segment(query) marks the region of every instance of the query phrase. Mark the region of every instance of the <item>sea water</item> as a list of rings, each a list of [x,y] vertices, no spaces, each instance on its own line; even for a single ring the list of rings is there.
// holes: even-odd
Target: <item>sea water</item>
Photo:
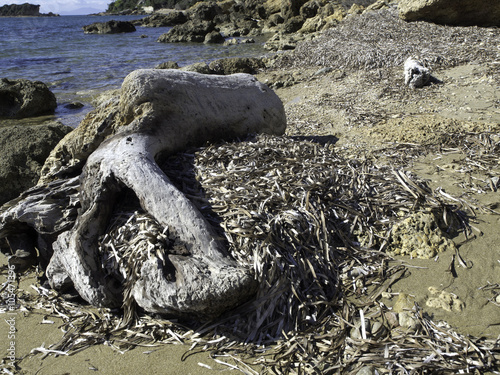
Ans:
[[[82,116],[82,112],[88,111],[91,107],[89,103],[101,93],[111,89],[119,88],[125,76],[132,71],[141,68],[153,68],[161,62],[174,61],[183,66],[198,62],[209,62],[219,58],[239,56],[259,56],[264,54],[263,41],[253,44],[242,44],[234,46],[208,45],[201,43],[158,43],[157,38],[168,31],[169,27],[149,28],[136,26],[137,31],[132,33],[110,34],[84,34],[82,27],[95,22],[105,22],[113,19],[125,21],[132,21],[145,16],[63,16],[59,17],[14,17],[0,18],[0,78],[38,80],[46,83],[58,99],[57,117],[70,126],[76,126]],[[68,110],[65,105],[72,102],[80,102],[86,105],[81,111]]]

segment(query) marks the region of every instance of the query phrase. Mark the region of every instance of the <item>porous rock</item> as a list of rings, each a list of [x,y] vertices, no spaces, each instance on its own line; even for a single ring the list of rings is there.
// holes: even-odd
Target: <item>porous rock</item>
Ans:
[[[422,63],[415,59],[410,57],[405,61],[404,66],[404,70],[405,84],[412,88],[421,88],[429,82],[430,78],[430,72],[428,68],[424,67]]]
[[[199,2],[189,8],[187,12],[189,19],[199,22],[200,21],[212,21],[218,15],[222,13],[222,9],[217,3],[212,1],[206,2]]]
[[[214,61],[209,64],[209,67],[214,74],[226,75],[238,73],[242,73],[255,74],[257,70],[266,67],[261,58],[245,58],[235,57],[231,58],[219,59]]]
[[[400,17],[407,21],[416,21],[421,20],[441,24],[449,25],[472,26],[500,26],[500,2],[488,0],[400,0],[398,7]]]
[[[179,67],[177,63],[178,62],[172,61],[169,61],[158,64],[155,68],[156,69],[178,69]]]
[[[204,42],[207,35],[215,30],[215,24],[211,21],[193,21],[191,20],[183,24],[175,26],[166,33],[161,35],[158,39],[158,42],[170,43],[181,42],[196,42],[200,43]]]
[[[395,224],[392,228],[389,238],[388,252],[397,255],[409,255],[414,258],[429,259],[434,257],[439,253],[448,250],[454,252],[456,249],[454,242],[446,237],[444,233],[439,227],[438,223],[435,217],[432,213],[418,212]]]
[[[51,121],[38,124],[26,124],[2,126],[0,133],[0,148],[2,152],[0,159],[0,205],[16,197],[23,191],[35,185],[40,175],[40,171],[47,157],[60,140],[73,129],[58,122]]]
[[[221,34],[220,32],[214,30],[206,35],[204,41],[205,44],[220,44],[224,43],[225,39]]]
[[[0,81],[0,118],[21,118],[30,117],[47,114],[53,114],[57,104],[56,97],[43,82],[37,81],[31,81],[23,79],[18,79],[12,80],[3,77]]]
[[[84,34],[107,34],[124,33],[135,32],[136,30],[135,26],[131,22],[125,21],[118,21],[113,20],[105,22],[97,22],[89,25],[83,26]]]

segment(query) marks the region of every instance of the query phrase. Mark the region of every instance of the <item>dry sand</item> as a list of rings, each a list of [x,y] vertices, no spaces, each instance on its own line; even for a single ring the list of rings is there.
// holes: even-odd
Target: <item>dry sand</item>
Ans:
[[[361,72],[347,74],[336,70],[315,74],[318,69],[305,69],[294,71],[271,71],[257,75],[260,80],[271,84],[278,81],[292,82],[291,86],[275,89],[286,106],[289,122],[288,135],[320,136],[335,141],[338,149],[362,151],[379,163],[387,162],[385,154],[398,143],[407,144],[410,151],[413,144],[435,144],[456,132],[472,131],[476,132],[489,131],[500,133],[500,92],[497,81],[490,74],[491,66],[465,65],[432,73],[444,83],[412,91],[402,85],[402,72],[394,71],[393,79],[383,80],[373,86]],[[467,240],[461,234],[453,239],[468,268],[461,267],[456,259],[454,263],[455,275],[448,271],[453,254],[442,253],[434,259],[426,260],[397,257],[395,261],[402,261],[410,267],[407,276],[392,286],[384,302],[390,306],[397,298],[398,293],[407,293],[436,320],[443,320],[463,334],[494,339],[500,337],[500,306],[490,301],[495,294],[480,287],[500,283],[500,215],[479,213],[473,224],[481,233],[474,231],[475,236]],[[210,360],[207,351],[182,358],[189,347],[184,345],[166,345],[155,348],[137,348],[121,354],[104,345],[95,346],[70,356],[48,356],[44,358],[42,354],[30,354],[32,348],[47,347],[61,339],[60,321],[36,309],[32,311],[16,311],[15,319],[16,329],[15,346],[20,374],[150,374],[205,374],[229,369]],[[475,192],[458,185],[473,179],[480,186],[486,186],[481,181],[495,176],[500,177],[500,162],[484,172],[462,173],[464,156],[460,152],[417,156],[408,152],[408,168],[427,180],[432,188],[441,187],[453,195],[468,194],[469,199],[475,199],[478,203],[500,212],[500,192],[484,189]],[[0,327],[0,349],[5,364],[8,342],[9,326],[2,320]],[[33,272],[22,276],[18,291],[33,292],[29,285],[37,281]],[[449,303],[438,306],[438,296]],[[6,279],[5,268],[0,277],[2,284]],[[457,309],[446,308],[456,301]]]

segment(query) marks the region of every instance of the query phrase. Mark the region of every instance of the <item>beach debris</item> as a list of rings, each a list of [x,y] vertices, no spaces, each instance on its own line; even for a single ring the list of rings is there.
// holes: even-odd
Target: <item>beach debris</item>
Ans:
[[[182,321],[136,311],[129,325],[123,325],[124,315],[107,309],[86,307],[65,299],[54,291],[38,287],[40,297],[21,297],[20,302],[29,306],[34,304],[63,320],[64,337],[48,349],[75,352],[97,344],[107,344],[121,353],[135,346],[153,348],[170,343],[191,345],[191,351],[210,351],[213,357],[250,374],[267,373],[293,373],[299,367],[311,373],[339,372],[355,375],[367,362],[380,374],[396,367],[418,372],[487,370],[498,367],[500,350],[494,341],[463,336],[427,316],[411,297],[397,297],[405,302],[399,313],[385,306],[381,297],[393,283],[405,274],[406,266],[391,264],[384,250],[387,232],[394,224],[419,211],[427,213],[430,208],[440,218],[447,209],[450,225],[466,228],[463,213],[468,207],[451,195],[445,196],[428,188],[423,180],[392,163],[390,167],[373,163],[349,152],[343,153],[331,145],[299,137],[260,136],[236,142],[224,142],[182,152],[167,159],[161,165],[170,180],[186,194],[229,245],[228,250],[240,264],[251,264],[259,281],[259,293],[243,306],[212,322]],[[127,261],[126,244],[136,237],[144,237],[142,257],[157,257],[155,237],[167,242],[172,240],[168,230],[159,226],[151,216],[137,210],[123,211],[123,215],[115,214],[116,224],[109,224],[110,236],[102,238],[100,251],[106,272],[113,272]],[[407,146],[391,152],[409,153]],[[129,258],[134,262],[139,253]]]
[[[424,86],[429,82],[430,78],[430,72],[428,68],[424,67],[422,63],[414,58],[410,57],[404,62],[404,72],[405,84],[411,88],[420,88]]]
[[[485,291],[490,291],[492,295],[492,297],[487,299],[489,300],[488,301],[496,306],[500,307],[500,284],[493,284],[489,282],[488,283],[488,284],[477,289]],[[498,262],[500,263],[500,259]]]
[[[244,137],[251,133],[283,134],[286,124],[283,105],[274,92],[250,75],[242,74],[226,76],[205,75],[177,70],[150,69],[132,72],[124,80],[119,101],[112,99],[90,114],[70,136],[62,141],[49,157],[43,170],[58,178],[54,183],[37,187],[11,203],[1,216],[1,237],[17,238],[16,227],[27,235],[33,230],[45,238],[40,262],[47,263],[45,273],[52,287],[63,292],[73,286],[83,299],[95,306],[118,307],[134,303],[152,313],[197,316],[203,319],[210,319],[244,302],[256,292],[257,282],[248,265],[237,263],[228,253],[219,236],[186,196],[176,188],[158,166],[156,160],[205,142]],[[137,250],[138,258],[124,265],[117,273],[111,273],[101,265],[107,258],[99,255],[99,245],[114,212],[121,212],[123,204],[134,203],[157,223],[159,229],[154,232],[139,218],[137,222],[140,232],[128,247]],[[26,252],[35,252],[34,240],[26,244]],[[78,200],[79,209],[75,219],[74,199]],[[81,176],[63,179],[64,174]],[[112,255],[117,253],[110,243]],[[63,198],[62,191],[70,192]],[[105,142],[103,134],[110,135]]]
[[[434,68],[469,64],[475,60],[482,63],[499,61],[495,48],[485,50],[482,45],[467,42],[470,38],[483,40],[486,45],[497,46],[500,33],[496,28],[452,27],[423,22],[408,23],[398,17],[397,9],[389,9],[367,12],[355,17],[348,17],[337,26],[326,30],[311,41],[298,43],[293,53],[282,54],[277,58],[274,66],[278,68],[297,67],[325,67],[332,66],[347,73],[361,70],[367,74],[370,70],[381,68],[389,75],[395,74],[395,69],[400,70],[408,56],[414,56],[421,60],[425,57],[425,64],[431,64]],[[374,82],[380,82],[378,74],[374,75]]]

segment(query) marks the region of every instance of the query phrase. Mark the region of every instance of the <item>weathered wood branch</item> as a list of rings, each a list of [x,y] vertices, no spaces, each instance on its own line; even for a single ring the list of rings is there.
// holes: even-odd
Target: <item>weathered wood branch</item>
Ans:
[[[236,263],[229,255],[209,224],[183,193],[177,190],[158,166],[157,160],[190,147],[222,139],[232,139],[259,132],[283,134],[286,122],[282,103],[273,92],[250,75],[210,76],[173,70],[140,70],[132,73],[123,81],[118,108],[107,102],[107,112],[90,114],[98,123],[84,119],[80,133],[90,129],[92,134],[79,134],[86,140],[85,144],[74,140],[75,134],[63,141],[48,160],[45,169],[52,177],[75,173],[75,166],[82,165],[82,157],[88,157],[79,179],[81,208],[73,228],[61,232],[52,246],[53,252],[47,270],[49,280],[54,288],[62,288],[71,282],[82,297],[92,304],[100,306],[117,306],[123,303],[121,282],[108,274],[104,268],[98,252],[100,239],[104,235],[120,192],[127,188],[134,192],[142,208],[163,227],[168,227],[187,248],[187,255],[168,254],[169,267],[153,257],[143,262],[137,279],[131,289],[131,294],[139,306],[148,311],[175,314],[193,314],[203,317],[215,316],[249,298],[255,291],[256,283],[250,271]],[[0,213],[0,230],[19,221],[19,216],[6,216]],[[37,217],[41,215],[36,207],[30,207]],[[35,223],[28,220],[28,225],[38,230]],[[17,205],[26,205],[27,201],[20,200]]]

